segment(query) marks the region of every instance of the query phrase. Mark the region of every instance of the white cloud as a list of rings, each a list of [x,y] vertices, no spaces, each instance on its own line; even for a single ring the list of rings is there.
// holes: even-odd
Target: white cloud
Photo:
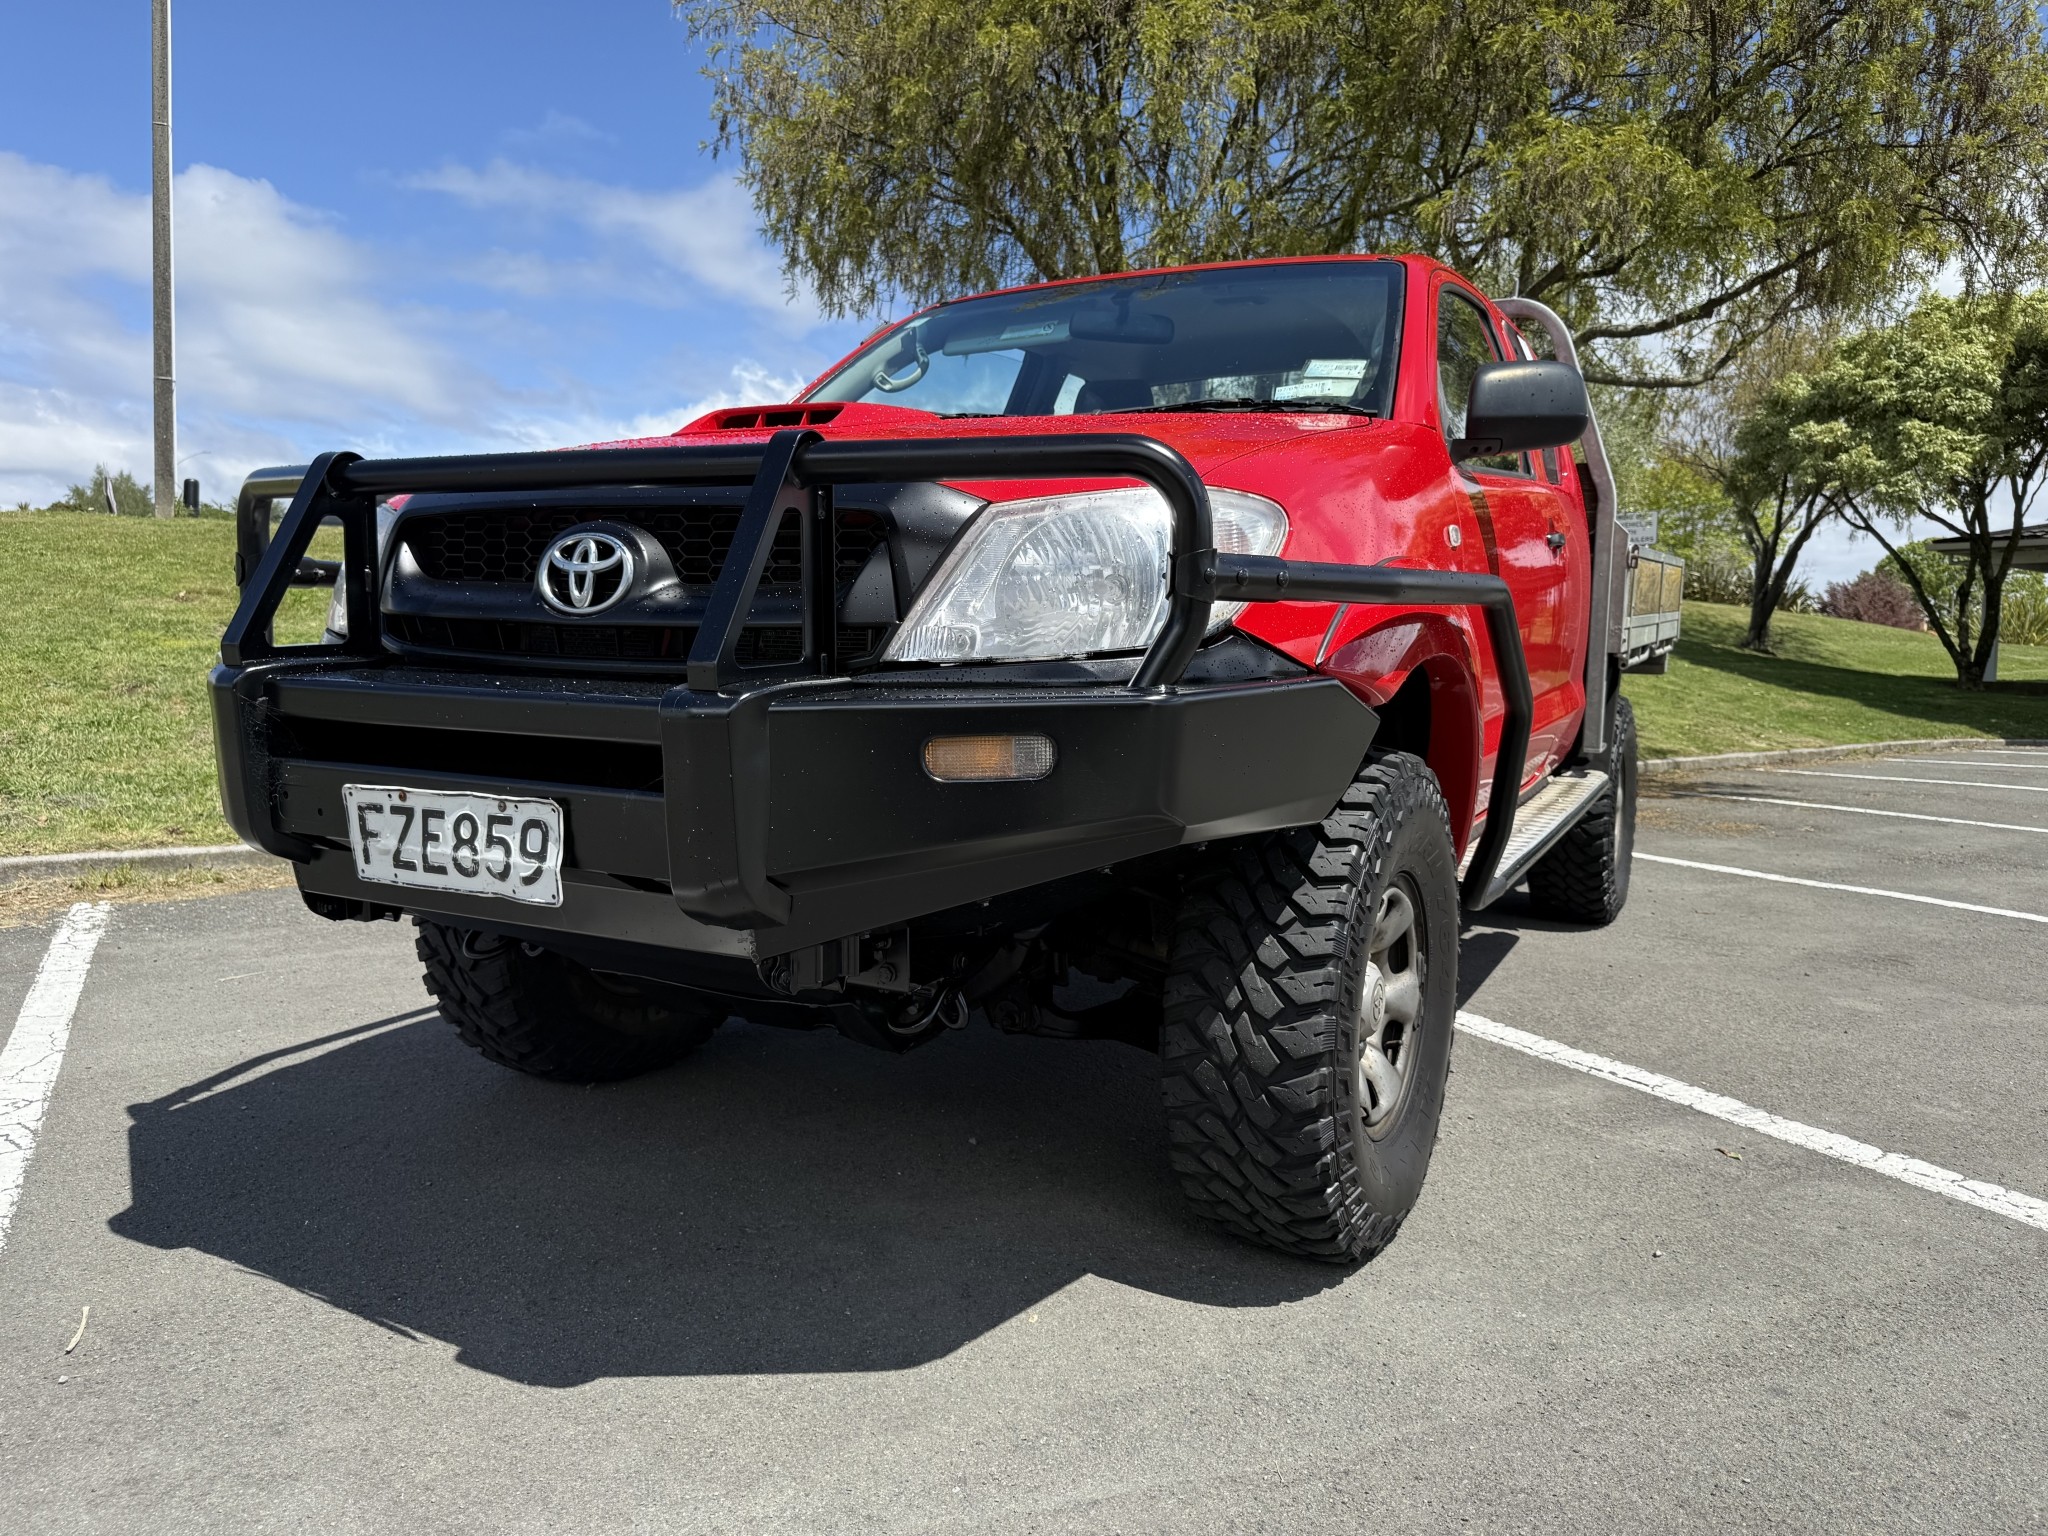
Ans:
[[[758,344],[785,358],[810,352],[798,339],[815,315],[785,298],[771,258],[759,247],[744,194],[727,179],[676,192],[650,193],[537,172],[501,160],[480,172],[451,167],[422,180],[466,206],[570,231],[588,252],[569,261],[522,247],[475,255],[365,242],[328,214],[293,202],[270,183],[206,165],[188,168],[176,180],[180,475],[199,475],[210,497],[224,498],[247,470],[344,444],[369,453],[460,451],[499,446],[545,446],[662,434],[719,405],[788,399],[803,375],[746,361],[707,376],[700,365],[706,330],[694,328],[666,371],[652,333],[626,337],[561,296],[702,309],[743,360]],[[0,150],[0,503],[49,501],[101,462],[150,478],[149,208],[146,194]],[[519,303],[465,309],[420,298],[465,277]],[[677,400],[673,411],[644,411],[635,397]],[[575,132],[550,118],[538,131]]]
[[[398,417],[447,426],[468,425],[494,388],[460,362],[438,332],[447,322],[430,311],[393,305],[371,292],[377,258],[318,214],[288,202],[268,182],[248,180],[212,167],[196,166],[177,180],[180,368],[191,388],[216,409],[322,423]]]
[[[818,323],[818,311],[807,293],[790,294],[778,264],[755,236],[755,215],[744,189],[730,176],[716,176],[695,187],[653,192],[561,175],[498,158],[481,169],[452,164],[406,179],[407,187],[446,195],[473,209],[495,212],[542,226],[570,226],[596,240],[600,256],[552,261],[532,253],[495,253],[471,269],[471,276],[528,296],[573,286],[631,293],[642,302],[677,305],[699,303],[708,295],[737,301],[798,331]]]
[[[616,136],[598,129],[578,116],[550,108],[535,128],[507,130],[501,137],[506,144],[522,148],[546,148],[567,145],[611,144],[617,142]]]
[[[401,439],[425,426],[470,429],[504,394],[449,346],[447,317],[378,298],[379,259],[322,215],[289,202],[268,183],[196,165],[175,181],[178,356],[181,474],[200,474],[212,495],[255,464],[298,456],[303,441]],[[49,500],[101,462],[150,478],[149,199],[105,180],[0,154],[0,427],[0,502]]]
[[[134,463],[136,445],[148,443],[146,391],[149,363],[146,337],[125,324],[96,292],[148,282],[148,202],[124,195],[102,177],[77,176],[0,151],[0,321],[0,500],[43,499],[49,487],[67,484],[95,462]],[[137,380],[143,383],[142,410],[132,398]]]

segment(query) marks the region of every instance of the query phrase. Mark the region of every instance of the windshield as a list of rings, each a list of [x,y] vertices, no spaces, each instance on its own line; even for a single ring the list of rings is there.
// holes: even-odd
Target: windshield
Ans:
[[[808,397],[815,401],[888,403],[948,415],[1032,416],[1205,409],[1336,410],[1386,416],[1391,409],[1404,270],[1398,262],[1353,260],[1187,271],[1089,282],[958,301],[907,322],[859,353]]]

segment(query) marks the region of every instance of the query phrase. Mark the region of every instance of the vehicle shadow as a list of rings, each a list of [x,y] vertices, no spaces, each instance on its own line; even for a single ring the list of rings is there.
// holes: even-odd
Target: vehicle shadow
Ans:
[[[1155,1057],[1121,1045],[1016,1039],[977,1027],[900,1059],[824,1034],[796,1034],[732,1023],[684,1065],[628,1084],[582,1089],[530,1080],[482,1062],[429,1014],[373,1022],[243,1063],[131,1110],[132,1204],[109,1223],[119,1235],[164,1249],[193,1248],[284,1283],[399,1333],[453,1343],[463,1364],[522,1383],[563,1387],[614,1376],[897,1370],[939,1359],[1089,1274],[1172,1297],[1217,1306],[1270,1306],[1304,1298],[1342,1281],[1345,1271],[1266,1253],[1214,1233],[1185,1211],[1165,1164]]]
[[[1460,940],[1457,1006],[1462,1009],[1469,1004],[1518,943],[1518,934],[1492,927],[1492,913],[1487,913],[1486,928],[1468,928]]]

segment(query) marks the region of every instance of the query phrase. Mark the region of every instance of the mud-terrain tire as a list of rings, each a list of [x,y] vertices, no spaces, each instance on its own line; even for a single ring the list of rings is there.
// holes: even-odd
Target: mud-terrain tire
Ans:
[[[427,987],[463,1041],[494,1062],[530,1075],[565,1082],[585,1083],[623,1079],[672,1064],[703,1043],[723,1020],[726,1010],[683,989],[600,974],[564,956],[507,939],[419,919],[416,944]]]
[[[1160,1044],[1171,1162],[1192,1205],[1235,1235],[1294,1254],[1346,1265],[1370,1258],[1392,1240],[1420,1193],[1436,1139],[1448,1070],[1455,1008],[1460,907],[1447,813],[1435,776],[1416,756],[1389,753],[1368,763],[1324,822],[1226,845],[1188,882],[1173,943]]]
[[[1541,916],[1579,924],[1602,926],[1612,923],[1624,908],[1629,888],[1637,799],[1637,742],[1632,707],[1627,699],[1616,699],[1607,762],[1612,787],[1529,873],[1528,888],[1532,906]]]

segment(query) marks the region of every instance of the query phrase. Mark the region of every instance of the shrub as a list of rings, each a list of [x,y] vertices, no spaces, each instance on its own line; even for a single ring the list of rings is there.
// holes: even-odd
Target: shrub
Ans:
[[[72,485],[63,500],[53,505],[78,511],[140,517],[153,515],[152,488],[138,482],[125,470],[110,474],[105,465],[98,465],[88,485]]]
[[[2048,644],[2048,577],[2040,572],[2014,572],[2009,576],[2003,592],[2000,611],[2001,640],[2015,644],[2038,645]]]
[[[1821,600],[1814,595],[1809,584],[1803,580],[1790,582],[1780,596],[1777,605],[1777,611],[1804,614],[1821,612]]]
[[[1685,571],[1683,595],[1686,599],[1711,603],[1746,605],[1749,601],[1752,576],[1751,563],[1746,556],[1719,551],[1712,551],[1689,560]]]
[[[1848,581],[1831,583],[1819,605],[1819,611],[1833,617],[1879,624],[1902,629],[1921,630],[1927,627],[1920,608],[1910,589],[1896,577],[1881,569],[1865,572]]]

